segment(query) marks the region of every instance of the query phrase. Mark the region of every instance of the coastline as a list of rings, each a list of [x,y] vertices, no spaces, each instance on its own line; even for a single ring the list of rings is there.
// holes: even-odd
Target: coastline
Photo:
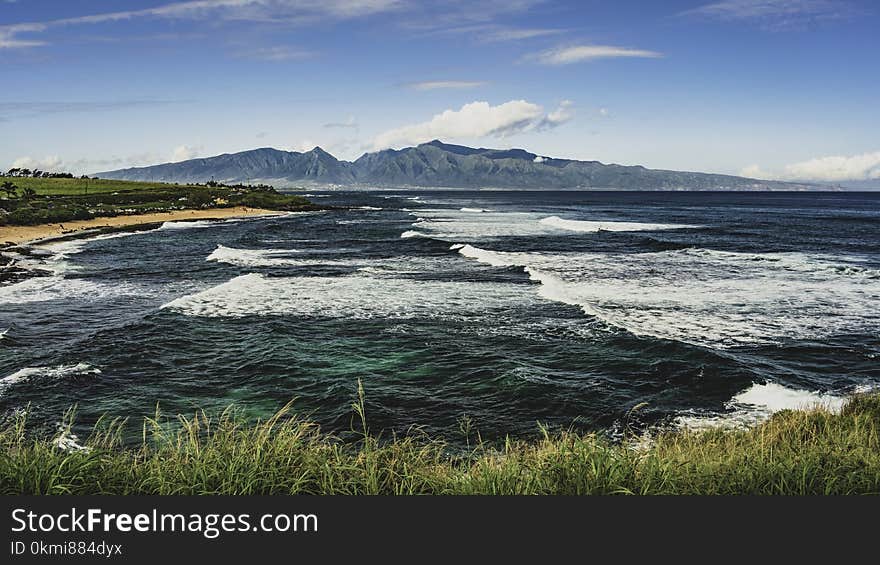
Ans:
[[[27,226],[0,226],[0,249],[10,246],[35,243],[60,238],[74,237],[96,233],[107,230],[173,221],[227,219],[233,218],[277,215],[285,212],[240,206],[239,207],[206,209],[178,210],[165,212],[107,217],[58,223]]]

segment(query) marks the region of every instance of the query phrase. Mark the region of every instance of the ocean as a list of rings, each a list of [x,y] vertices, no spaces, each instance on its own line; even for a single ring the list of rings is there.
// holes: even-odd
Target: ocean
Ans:
[[[244,220],[180,222],[137,233],[119,233],[42,245],[17,262],[39,276],[0,285],[0,418],[29,410],[31,424],[52,431],[74,405],[78,433],[85,434],[102,415],[130,418],[138,437],[143,416],[220,410],[234,403],[248,418],[267,417],[292,399],[295,411],[344,436],[351,429],[359,379],[364,385],[369,428],[387,436],[418,431],[460,442],[465,426],[489,439],[537,436],[540,426],[615,434],[629,426],[741,425],[761,419],[778,410],[820,403],[837,407],[848,394],[880,387],[880,193],[704,193],[416,190],[311,193],[314,202],[350,208]]]

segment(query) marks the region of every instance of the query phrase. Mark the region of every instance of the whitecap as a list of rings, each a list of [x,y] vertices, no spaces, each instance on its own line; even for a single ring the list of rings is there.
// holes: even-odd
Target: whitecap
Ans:
[[[400,237],[402,238],[425,237],[431,237],[421,232],[413,230],[409,230],[404,232],[403,232]]]
[[[79,363],[75,365],[63,365],[52,367],[29,367],[21,369],[7,376],[0,379],[0,394],[4,394],[9,387],[38,378],[43,379],[60,379],[86,375],[92,375],[101,374],[101,370],[85,363]]]
[[[718,348],[782,343],[790,339],[819,339],[842,333],[872,331],[880,322],[880,313],[876,308],[876,297],[880,292],[880,279],[850,274],[846,271],[830,268],[819,259],[801,257],[794,259],[769,254],[757,259],[752,255],[694,250],[647,253],[564,253],[552,254],[490,251],[470,244],[457,249],[461,255],[494,267],[522,266],[533,281],[540,282],[539,295],[549,300],[579,306],[583,312],[611,326],[637,335]]]
[[[34,248],[42,252],[48,253],[48,255],[26,256],[16,262],[16,266],[31,270],[47,270],[59,276],[79,270],[69,262],[71,256],[81,253],[93,242],[122,238],[151,232],[157,230],[143,230],[128,232],[115,232],[73,239],[36,244]]]
[[[82,279],[53,276],[49,277],[35,277],[10,285],[0,287],[0,304],[22,304],[74,298],[92,300],[106,298],[112,296],[131,294],[132,290],[126,286],[114,285],[106,285]]]
[[[303,251],[294,249],[240,249],[218,245],[214,252],[209,255],[206,260],[242,267],[267,267],[331,265],[348,266],[357,264],[359,260],[334,259],[330,260],[319,258],[302,258]],[[289,257],[295,254],[300,254],[300,258]],[[344,250],[336,249],[334,253],[344,252]]]
[[[236,277],[227,282],[191,295],[184,296],[165,304],[161,308],[192,316],[215,317],[231,317],[287,315],[326,318],[375,319],[469,319],[475,315],[502,315],[531,302],[516,284],[416,280],[391,276],[377,277],[377,271],[362,271],[357,274],[337,277],[268,277],[254,273]]]
[[[158,229],[161,230],[172,230],[195,229],[201,229],[216,226],[221,223],[228,222],[230,223],[240,221],[237,219],[230,219],[225,221],[217,220],[191,220],[169,221],[164,222]]]
[[[570,234],[575,233],[597,233],[601,231],[627,232],[642,231],[654,231],[676,229],[690,229],[700,227],[691,225],[630,222],[614,221],[587,221],[563,219],[557,216],[547,217],[543,214],[528,212],[502,212],[480,208],[443,209],[428,208],[410,212],[419,218],[411,226],[430,237],[448,241],[466,241],[477,242],[482,240],[518,236],[533,236]]]
[[[557,216],[551,216],[540,220],[541,224],[550,227],[568,231],[591,233],[597,233],[603,231],[623,232],[644,231],[655,231],[679,229],[694,229],[701,226],[688,225],[645,223],[613,221],[588,221],[564,219]]]
[[[775,383],[755,383],[745,390],[739,393],[726,403],[726,408],[731,411],[724,414],[708,415],[682,414],[675,419],[675,425],[692,430],[699,430],[713,428],[743,428],[755,425],[770,418],[774,414],[783,410],[807,410],[821,408],[837,414],[847,404],[847,396],[792,388]]]
[[[239,249],[218,245],[214,252],[212,252],[205,260],[240,266],[250,267],[263,266],[269,267],[296,264],[297,261],[282,257],[291,254],[300,252],[293,249]]]

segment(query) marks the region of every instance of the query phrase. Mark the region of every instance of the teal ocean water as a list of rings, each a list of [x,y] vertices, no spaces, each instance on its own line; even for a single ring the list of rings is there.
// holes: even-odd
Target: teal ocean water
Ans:
[[[314,193],[314,201],[352,209],[220,222],[181,222],[144,232],[115,234],[38,246],[31,256],[17,259],[36,276],[0,285],[0,413],[5,417],[28,408],[35,423],[51,431],[71,405],[77,405],[78,432],[86,432],[101,414],[141,419],[160,405],[165,414],[219,409],[233,403],[253,417],[266,416],[294,398],[296,409],[336,433],[350,429],[358,378],[365,384],[369,424],[376,431],[404,433],[414,426],[455,441],[464,417],[487,438],[536,435],[538,423],[581,430],[618,430],[624,422],[698,425],[755,420],[778,410],[820,401],[836,407],[847,394],[880,386],[880,193],[656,193],[445,191]]]

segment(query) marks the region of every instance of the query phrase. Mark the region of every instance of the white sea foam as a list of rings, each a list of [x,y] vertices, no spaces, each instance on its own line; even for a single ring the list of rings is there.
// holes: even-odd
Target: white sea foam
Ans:
[[[782,253],[747,253],[723,251],[698,248],[677,250],[679,254],[703,257],[713,261],[724,261],[741,264],[760,263],[765,263],[767,268],[808,273],[816,273],[822,275],[833,275],[852,276],[870,278],[880,278],[880,270],[866,265],[869,259],[863,256],[847,255],[836,256],[816,254],[808,254],[796,252]]]
[[[44,277],[34,277],[12,284],[0,286],[0,304],[19,304],[64,299],[72,297],[101,298],[113,295],[124,295],[134,292],[128,285],[107,285],[87,280],[66,277],[80,270],[70,262],[71,257],[85,250],[89,244],[97,241],[121,238],[147,232],[116,232],[118,233],[103,234],[88,238],[77,239],[46,243],[35,246],[39,253],[46,253],[41,255],[24,256],[15,262],[17,267],[34,271],[50,272],[54,276]]]
[[[76,266],[70,263],[71,256],[81,253],[93,242],[127,237],[151,232],[157,230],[145,230],[132,232],[117,232],[82,238],[39,244],[34,247],[49,254],[45,256],[25,257],[16,261],[16,265],[22,268],[34,270],[48,270],[59,276],[70,272],[74,272],[78,270]]]
[[[230,219],[225,221],[215,220],[199,220],[177,221],[169,221],[165,222],[160,226],[159,230],[171,230],[194,229],[199,229],[217,226],[218,224],[226,222],[236,222],[240,220],[236,219]]]
[[[552,254],[497,252],[466,244],[457,250],[460,254],[494,267],[523,266],[531,279],[542,283],[538,294],[547,299],[579,306],[587,314],[633,334],[720,348],[781,342],[787,339],[817,339],[841,333],[871,331],[880,324],[880,311],[875,307],[880,293],[880,278],[865,276],[871,269],[859,271],[854,266],[855,258],[838,258],[839,263],[851,265],[846,269],[838,269],[821,257],[745,254],[691,250],[633,254],[580,253]]]
[[[345,220],[337,220],[336,223],[338,225],[350,225],[367,224],[371,224],[375,223],[375,220],[366,218],[367,219]]]
[[[444,209],[423,209],[413,213],[419,218],[411,226],[422,236],[453,242],[462,241],[477,241],[487,238],[495,238],[522,235],[540,235],[548,233],[549,229],[538,223],[539,216],[529,213],[507,212],[490,212],[486,211],[478,213]]]
[[[15,284],[0,287],[0,304],[22,304],[74,298],[86,298],[90,299],[103,298],[113,295],[128,293],[125,287],[115,287],[81,279],[54,276],[50,277],[34,277]]]
[[[81,445],[79,437],[68,429],[65,428],[54,438],[52,443],[59,449],[63,451],[74,452],[83,452],[87,453],[91,451],[90,447]]]
[[[454,249],[464,256],[495,267],[516,266],[528,266],[529,262],[529,258],[526,254],[512,253],[500,253],[487,250],[467,244],[458,244],[453,246],[449,249]]]
[[[335,265],[340,266],[354,266],[364,262],[363,260],[353,259],[326,259],[305,256],[306,251],[291,249],[239,249],[219,245],[205,260],[229,264],[242,267],[279,267],[290,266],[294,267],[307,266]],[[345,250],[335,249],[334,253],[344,252]],[[291,255],[298,255],[296,258]]]
[[[290,265],[296,265],[297,261],[285,257],[299,252],[297,250],[289,249],[282,249],[278,250],[268,249],[240,249],[227,247],[222,245],[218,245],[214,252],[209,255],[206,260],[225,263],[238,266],[251,267],[266,267]]]
[[[289,315],[311,317],[362,319],[468,318],[478,314],[501,314],[511,310],[512,305],[522,305],[523,295],[515,284],[428,281],[389,277],[378,277],[365,272],[354,275],[335,277],[268,277],[258,274],[243,275],[215,287],[171,301],[161,308],[193,316],[218,317],[241,317],[253,315]]]
[[[584,221],[563,219],[557,216],[546,217],[542,214],[522,212],[502,212],[479,208],[462,208],[458,210],[429,208],[410,213],[419,217],[411,226],[425,236],[448,241],[475,241],[515,236],[528,236],[557,235],[575,232],[583,233],[605,231],[627,232],[634,231],[653,231],[694,228],[699,226],[611,221]]]
[[[324,213],[324,211],[291,211],[287,212],[279,211],[277,212],[269,212],[258,215],[246,217],[234,217],[222,219],[190,220],[178,220],[165,222],[156,230],[170,230],[201,229],[219,226],[226,224],[247,222],[270,218],[309,215]]]
[[[86,375],[90,375],[101,374],[100,370],[86,363],[81,363],[74,365],[64,365],[52,367],[27,367],[0,379],[0,395],[4,394],[11,387],[18,384],[35,379],[60,379]]]
[[[417,231],[412,230],[408,230],[401,234],[401,238],[407,239],[405,238],[422,237],[429,237],[425,234]]]
[[[823,407],[833,411],[839,411],[847,401],[844,397],[796,389],[787,388],[774,382],[764,384],[754,384],[748,389],[733,397],[732,403],[754,407],[760,410],[772,413],[788,409],[796,410],[801,409],[808,409],[814,407]]]
[[[676,425],[690,429],[698,430],[716,427],[729,428],[742,428],[757,424],[767,419],[775,413],[784,410],[806,410],[816,408],[823,408],[835,413],[839,412],[847,402],[846,396],[791,388],[775,383],[755,384],[739,393],[726,403],[726,407],[730,412],[723,414],[704,416],[685,414],[675,418]]]
[[[637,231],[659,231],[677,229],[693,229],[701,226],[629,222],[609,221],[587,221],[563,219],[557,216],[552,216],[541,219],[540,223],[546,226],[563,230],[579,232],[595,233],[602,231],[628,232]]]

